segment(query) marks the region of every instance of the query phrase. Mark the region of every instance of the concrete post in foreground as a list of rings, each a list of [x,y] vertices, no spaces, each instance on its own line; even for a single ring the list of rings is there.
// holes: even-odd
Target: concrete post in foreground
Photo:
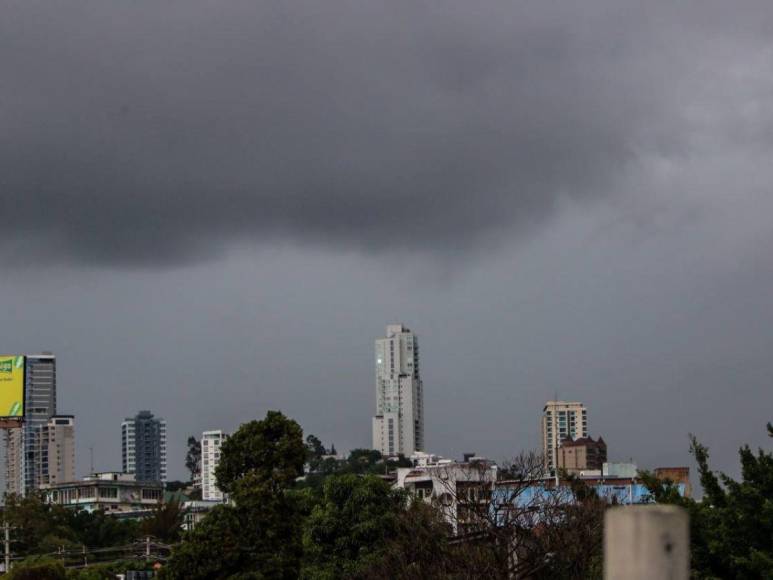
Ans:
[[[604,538],[604,580],[687,580],[689,576],[689,520],[687,512],[678,506],[655,505],[617,507],[608,509],[605,515]]]

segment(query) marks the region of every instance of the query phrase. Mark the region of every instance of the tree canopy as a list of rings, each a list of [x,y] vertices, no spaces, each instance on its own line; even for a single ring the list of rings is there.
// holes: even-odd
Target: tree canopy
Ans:
[[[234,499],[234,505],[217,506],[186,538],[182,545],[175,550],[163,573],[164,578],[178,579],[243,578],[298,578],[302,550],[301,543],[302,503],[291,491],[296,479],[303,473],[306,451],[300,426],[277,411],[269,411],[264,419],[243,424],[221,447],[221,459],[216,472],[219,487]]]
[[[221,458],[216,470],[216,476],[219,488],[224,492],[230,494],[238,503],[240,495],[247,499],[255,487],[267,488],[272,492],[278,493],[290,487],[302,473],[306,458],[306,448],[303,441],[303,432],[298,423],[286,417],[279,411],[269,411],[262,421],[252,421],[243,425],[230,437],[224,441],[221,447]]]
[[[773,578],[773,454],[760,449],[755,452],[746,444],[739,451],[741,474],[740,481],[712,470],[709,464],[709,449],[692,436],[690,450],[698,465],[698,473],[704,495],[702,501],[680,497],[671,481],[659,481],[648,475],[643,476],[656,502],[681,505],[688,510],[690,517],[691,549],[691,565],[696,578]],[[773,437],[773,430],[768,423],[768,434]]]

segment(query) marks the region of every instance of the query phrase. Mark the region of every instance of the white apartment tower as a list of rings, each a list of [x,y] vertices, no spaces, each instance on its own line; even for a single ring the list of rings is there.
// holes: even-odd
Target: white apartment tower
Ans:
[[[542,431],[543,453],[547,468],[554,471],[556,463],[556,451],[563,439],[567,437],[574,439],[588,436],[587,411],[584,405],[580,402],[548,401],[544,406],[542,418]]]
[[[223,493],[217,486],[215,471],[220,459],[220,449],[222,444],[228,436],[221,429],[202,432],[201,443],[201,474],[202,500],[207,501],[224,501],[225,497]]]
[[[418,339],[415,334],[401,324],[386,326],[386,338],[379,338],[375,342],[376,384],[376,414],[373,418],[373,448],[379,451],[385,456],[393,456],[401,454],[407,457],[424,449],[423,387],[420,375]]]

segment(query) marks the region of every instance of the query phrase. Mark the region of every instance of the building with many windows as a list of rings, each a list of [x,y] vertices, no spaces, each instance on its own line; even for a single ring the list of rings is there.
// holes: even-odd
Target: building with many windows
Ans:
[[[461,534],[478,529],[481,523],[479,516],[481,512],[486,510],[498,478],[498,469],[495,463],[485,458],[468,454],[463,462],[440,458],[424,465],[397,469],[395,487],[406,490],[413,499],[435,504],[455,534]]]
[[[376,386],[376,414],[373,418],[373,448],[379,451],[385,456],[405,455],[406,457],[424,449],[424,427],[423,386],[420,375],[418,338],[409,329],[401,324],[386,326],[386,337],[375,340]]]
[[[166,482],[167,476],[166,440],[167,436],[165,420],[154,416],[150,411],[140,411],[135,417],[125,419],[122,423],[122,467],[124,473],[133,474],[137,482],[154,481]]]
[[[5,429],[6,457],[6,492],[24,496],[40,487],[45,482],[43,453],[47,448],[48,442],[46,429],[50,420],[56,413],[56,356],[49,352],[24,356],[24,394],[25,398],[23,424],[19,427]]]
[[[41,487],[62,482],[75,481],[75,420],[73,415],[56,415],[50,418],[47,424],[41,431],[41,446],[39,452],[40,461]]]
[[[542,435],[543,453],[547,468],[554,472],[556,465],[557,451],[561,442],[568,437],[574,440],[588,436],[587,410],[581,402],[548,401],[543,408],[542,423]]]
[[[109,515],[125,517],[141,517],[147,514],[163,500],[163,484],[158,481],[137,482],[132,474],[124,473],[105,472],[94,474],[79,481],[64,482],[43,486],[45,497],[48,503],[61,505],[67,508],[82,509],[89,512],[102,511]]]
[[[221,502],[225,500],[224,494],[217,486],[215,471],[220,460],[220,449],[227,436],[222,430],[211,430],[202,433],[201,442],[201,477],[202,501],[210,501]]]
[[[590,471],[600,471],[607,460],[607,446],[602,437],[595,440],[589,437],[582,437],[574,440],[568,437],[562,440],[557,450],[557,467],[569,474],[575,475]]]

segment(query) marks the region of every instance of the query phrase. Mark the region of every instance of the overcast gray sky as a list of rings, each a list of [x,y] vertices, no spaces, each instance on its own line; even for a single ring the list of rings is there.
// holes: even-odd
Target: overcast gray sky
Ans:
[[[716,466],[734,473],[740,444],[766,445],[764,423],[773,418],[773,162],[773,7],[768,1],[750,2],[475,2],[81,1],[59,2],[5,1],[0,22],[0,192],[2,201],[0,307],[3,353],[52,350],[58,355],[60,411],[78,415],[79,473],[86,473],[91,445],[98,469],[119,469],[121,418],[146,407],[169,420],[170,475],[182,478],[185,438],[210,428],[232,429],[278,408],[339,450],[368,446],[374,402],[373,341],[389,322],[404,322],[421,336],[429,450],[452,456],[469,450],[501,459],[539,444],[538,422],[543,402],[555,395],[587,404],[592,436],[604,435],[612,460],[633,459],[643,466],[686,464],[689,431],[710,445]]]

